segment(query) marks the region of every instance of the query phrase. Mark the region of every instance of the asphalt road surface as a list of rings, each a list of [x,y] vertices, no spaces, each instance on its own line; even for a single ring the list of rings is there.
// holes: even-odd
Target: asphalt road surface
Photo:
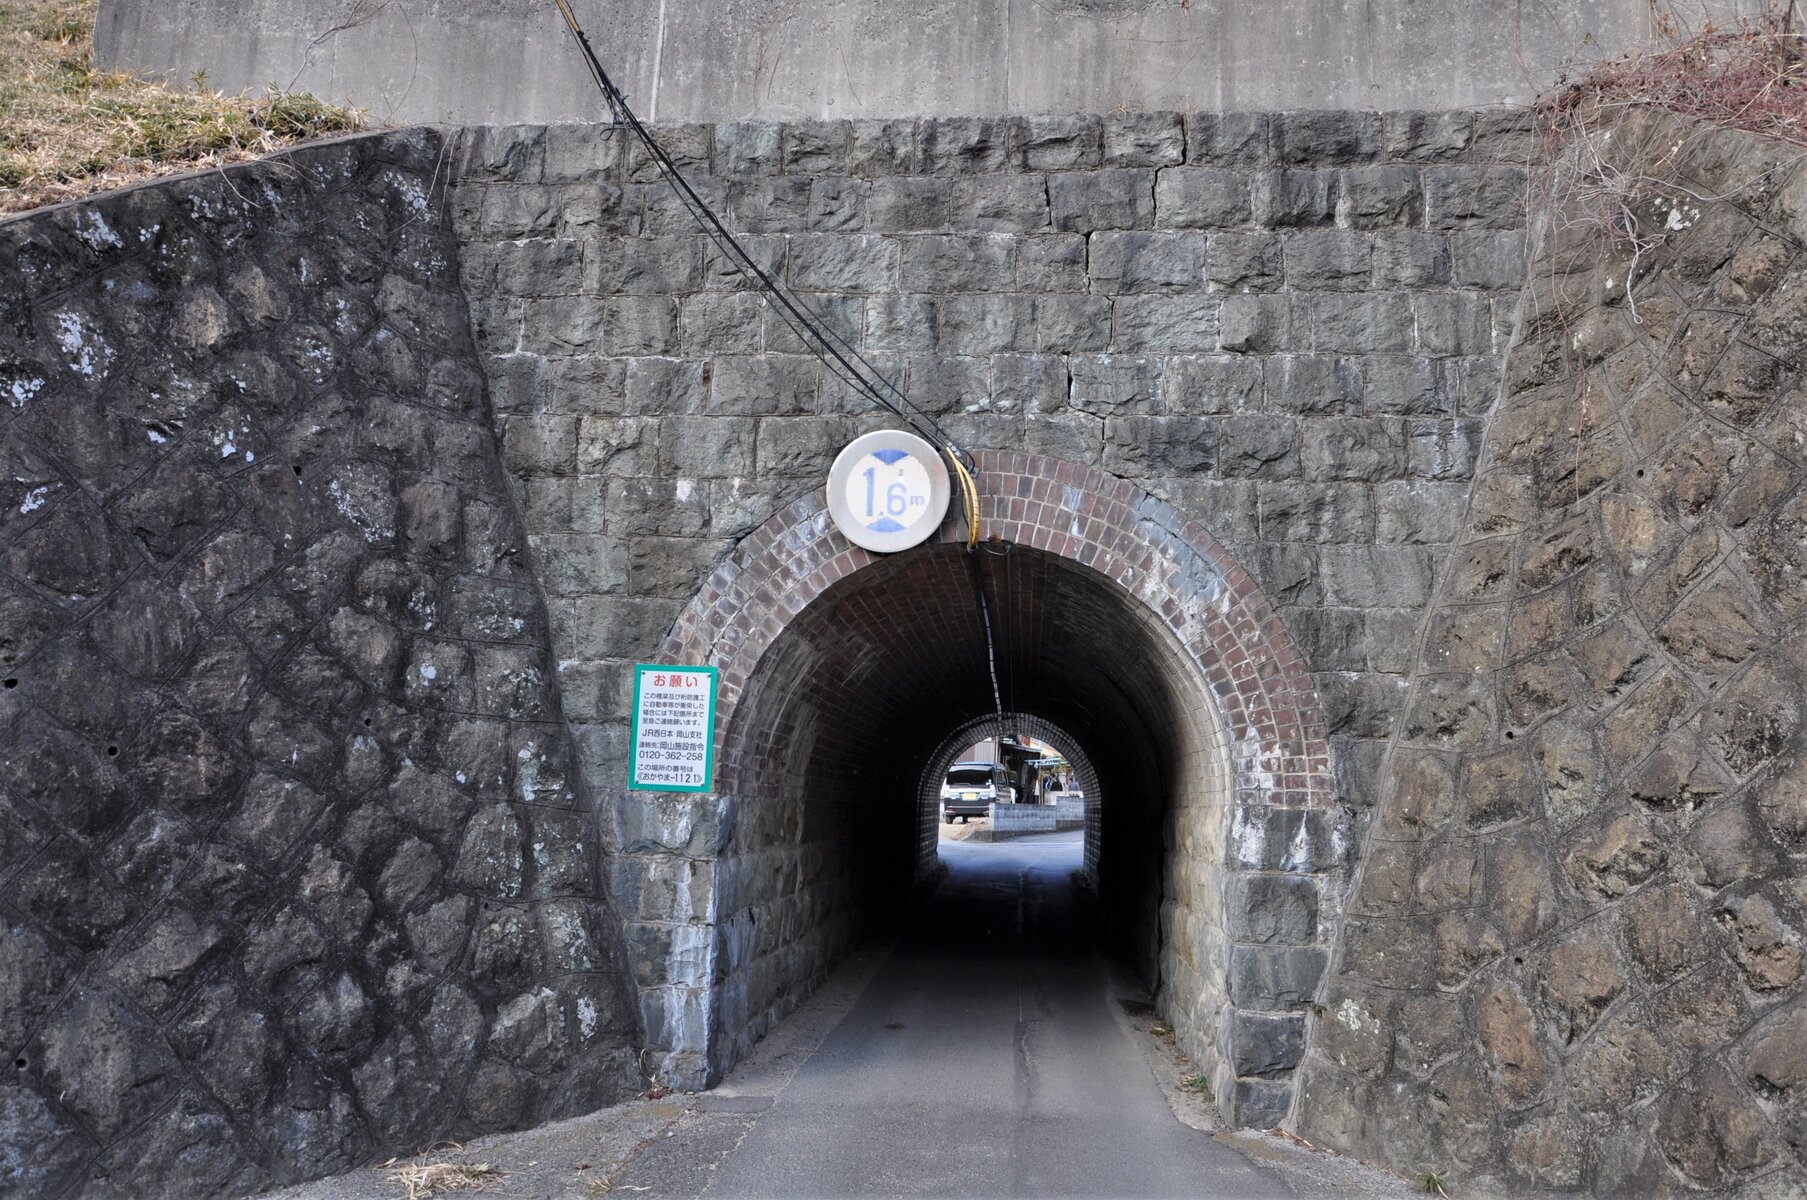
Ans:
[[[1189,1066],[1118,1003],[1140,999],[1136,985],[1099,956],[1070,883],[1083,849],[1075,832],[994,844],[943,841],[942,854],[952,871],[919,919],[888,944],[872,944],[847,957],[800,1009],[776,1025],[717,1089],[697,1094],[652,1094],[566,1121],[429,1149],[409,1163],[385,1163],[269,1193],[264,1200],[395,1200],[405,1188],[398,1172],[427,1163],[480,1167],[466,1195],[524,1200],[591,1200],[602,1195],[667,1198],[902,1196],[1287,1197],[1303,1200],[1403,1200],[1416,1192],[1404,1180],[1349,1159],[1256,1131],[1221,1131],[1207,1104],[1175,1087]]]
[[[1080,864],[1080,834],[1059,834],[994,844],[942,843],[951,874],[837,1024],[778,1088],[761,1088],[755,1078],[724,1088],[713,1113],[700,1114],[635,1156],[615,1182],[616,1191],[719,1197],[938,1196],[1283,1197],[1294,1195],[1280,1176],[1177,1120],[1144,1054],[1114,995],[1112,971],[1082,923],[1071,875]]]

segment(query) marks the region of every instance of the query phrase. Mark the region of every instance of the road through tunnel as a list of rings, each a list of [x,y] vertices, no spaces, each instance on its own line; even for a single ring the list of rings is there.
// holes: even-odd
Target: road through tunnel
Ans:
[[[1163,843],[1182,843],[1182,854],[1220,857],[1227,776],[1225,745],[1209,705],[1191,688],[1180,649],[1099,573],[1033,548],[994,546],[971,557],[962,545],[926,546],[876,562],[829,589],[784,630],[762,661],[727,730],[719,787],[736,799],[736,829],[718,897],[725,978],[718,1016],[726,1047],[736,1058],[773,1019],[796,1004],[864,923],[906,901],[911,884],[933,866],[935,813],[921,802],[922,775],[950,734],[994,713],[996,701],[1065,729],[1099,773],[1101,789],[1121,801],[1098,840],[1100,884],[1145,976],[1160,977],[1161,921],[1164,893],[1173,920],[1202,931],[1200,956],[1211,955],[1212,902],[1180,877],[1163,887]],[[984,588],[993,621],[998,691],[994,695],[979,592]]]
[[[1330,807],[1329,765],[1308,673],[1257,587],[1205,532],[1124,480],[1052,460],[996,453],[980,458],[984,545],[969,553],[950,524],[938,541],[884,558],[848,546],[828,521],[819,495],[798,501],[748,538],[698,595],[666,643],[670,661],[705,662],[723,669],[715,802],[724,816],[707,929],[688,928],[693,991],[654,988],[647,1025],[653,1054],[701,1060],[706,1079],[717,1078],[780,1018],[800,1004],[876,915],[897,912],[932,863],[934,810],[921,801],[924,767],[967,729],[1004,709],[1062,732],[1090,765],[1108,802],[1090,815],[1088,846],[1112,940],[1129,951],[1188,1052],[1215,1078],[1220,1102],[1234,1120],[1272,1123],[1286,1114],[1308,1004],[1323,966],[1326,916],[1342,854]],[[693,1014],[689,1022],[661,1018],[658,1006],[677,1000]]]
[[[1051,823],[1057,833],[1076,817],[1084,831],[1080,863],[1088,882],[1094,887],[1098,881],[1102,791],[1097,769],[1077,738],[1056,723],[1019,709],[976,717],[947,736],[923,766],[917,786],[919,873],[941,867],[941,831],[934,825],[937,817],[951,825],[957,815],[941,801],[959,785],[957,770],[970,768],[969,753],[985,742],[988,747],[1013,740],[1023,747],[1020,753],[1034,756],[1029,765],[1055,766],[1054,779],[1027,779],[1030,789],[1041,787],[1043,795],[1027,795],[1014,777],[1022,819],[1013,822],[1019,832],[1047,832],[1037,827]],[[1015,760],[1019,754],[997,751],[1000,760]],[[1058,767],[1044,755],[1059,760]]]

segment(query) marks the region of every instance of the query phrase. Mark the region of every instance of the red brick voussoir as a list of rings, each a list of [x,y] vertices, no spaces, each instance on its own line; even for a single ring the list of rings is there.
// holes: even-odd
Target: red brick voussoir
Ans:
[[[1091,467],[1016,451],[976,451],[982,534],[1054,554],[1100,573],[1158,616],[1196,666],[1216,704],[1231,749],[1239,804],[1324,808],[1333,801],[1333,774],[1322,710],[1306,662],[1259,585],[1202,526],[1134,484]],[[763,654],[796,616],[836,583],[876,561],[878,556],[850,544],[832,525],[822,490],[789,504],[741,541],[681,614],[661,651],[663,661],[701,663],[722,669],[717,755],[738,703]],[[954,506],[936,539],[955,543],[967,535]]]

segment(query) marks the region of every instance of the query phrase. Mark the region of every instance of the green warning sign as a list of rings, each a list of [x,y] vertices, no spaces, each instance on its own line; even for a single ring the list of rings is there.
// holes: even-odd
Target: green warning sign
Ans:
[[[713,667],[637,664],[631,727],[630,789],[681,792],[706,792],[712,788],[713,746],[718,669]]]

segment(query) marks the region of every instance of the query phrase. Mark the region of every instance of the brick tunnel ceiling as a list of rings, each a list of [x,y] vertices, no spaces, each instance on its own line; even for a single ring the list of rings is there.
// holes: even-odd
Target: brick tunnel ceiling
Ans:
[[[792,623],[764,657],[735,718],[742,754],[724,762],[724,789],[746,796],[775,794],[808,781],[812,788],[860,787],[869,799],[875,784],[888,802],[913,803],[924,762],[956,727],[994,711],[982,622],[966,552],[960,546],[932,545],[885,559],[832,588]],[[1096,768],[1107,797],[1157,801],[1175,752],[1175,737],[1198,702],[1188,680],[1196,670],[1163,628],[1114,582],[1083,566],[1019,545],[1008,556],[984,550],[978,555],[992,614],[1004,708],[1043,717],[1069,731]],[[789,778],[763,778],[769,769]]]

